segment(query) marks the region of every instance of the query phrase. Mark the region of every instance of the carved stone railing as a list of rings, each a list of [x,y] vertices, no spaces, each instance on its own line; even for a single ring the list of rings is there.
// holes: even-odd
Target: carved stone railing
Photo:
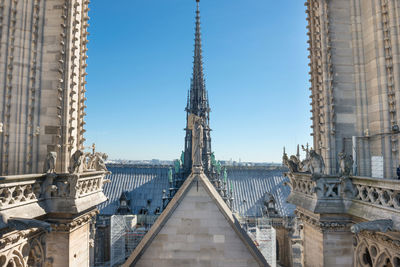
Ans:
[[[287,173],[292,191],[288,198],[288,202],[314,213],[323,214],[338,214],[343,213],[361,218],[367,220],[392,219],[395,228],[400,229],[400,181],[359,177],[318,176],[314,176],[309,173]]]
[[[293,189],[287,201],[316,213],[322,212],[327,213],[339,213],[344,211],[345,203],[342,198],[344,186],[343,180],[334,176],[315,177],[308,173],[288,173],[287,175],[290,180],[289,186]]]
[[[108,181],[103,178],[109,172],[103,171],[89,171],[76,174],[56,174],[52,173],[46,174],[20,175],[0,177],[0,228],[5,227],[8,219],[13,217],[30,219],[41,216],[47,213],[64,213],[77,214],[97,205],[107,200],[102,191],[104,183]]]
[[[369,220],[388,219],[392,219],[394,224],[394,228],[400,229],[400,180],[377,179],[364,177],[351,177],[351,181],[355,188],[354,198],[352,200],[352,205],[348,208],[348,213]]]
[[[358,177],[353,177],[351,178],[353,185],[357,188],[356,194],[354,200],[366,204],[370,204],[379,208],[385,208],[397,210],[400,213],[400,181],[394,180],[389,180],[377,179]]]
[[[40,201],[42,199],[41,188],[46,176],[45,174],[41,174],[37,175],[27,175],[0,177],[0,211],[3,210],[17,207],[22,205],[26,205],[31,203]]]

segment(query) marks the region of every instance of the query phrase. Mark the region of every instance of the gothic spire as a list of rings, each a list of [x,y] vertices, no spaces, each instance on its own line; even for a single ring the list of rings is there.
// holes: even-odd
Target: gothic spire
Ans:
[[[202,50],[201,39],[201,34],[200,19],[199,0],[196,0],[197,4],[196,16],[195,37],[194,57],[193,66],[193,75],[191,83],[189,112],[195,114],[199,116],[203,116],[207,113],[208,109],[208,103],[207,94],[205,86],[203,70]]]
[[[186,110],[187,114],[187,123],[186,127],[184,167],[186,175],[191,173],[192,161],[191,157],[192,153],[192,133],[189,126],[189,118],[190,118],[189,114],[193,114],[202,118],[203,123],[204,137],[203,151],[202,152],[203,168],[206,173],[211,169],[210,157],[211,155],[211,148],[210,125],[209,127],[210,120],[209,116],[210,110],[207,91],[205,87],[203,68],[201,38],[200,15],[199,4],[200,0],[196,0],[197,4],[195,30],[195,44],[194,48],[193,71]]]

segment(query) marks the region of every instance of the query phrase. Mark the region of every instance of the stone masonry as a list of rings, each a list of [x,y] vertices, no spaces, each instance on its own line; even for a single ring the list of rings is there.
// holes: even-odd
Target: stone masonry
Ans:
[[[8,175],[32,173],[42,173],[43,163],[48,152],[52,151],[57,152],[57,172],[64,172],[68,171],[68,161],[75,150],[83,148],[83,142],[85,106],[85,76],[88,27],[88,0],[0,0],[0,83],[2,88],[0,92],[0,175]]]

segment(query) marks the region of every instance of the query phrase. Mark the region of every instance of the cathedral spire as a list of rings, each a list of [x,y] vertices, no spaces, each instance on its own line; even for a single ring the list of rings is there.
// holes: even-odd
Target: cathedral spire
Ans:
[[[196,16],[195,37],[194,57],[193,66],[193,75],[191,84],[190,97],[190,101],[189,112],[194,114],[198,116],[203,116],[207,113],[208,109],[208,104],[207,95],[205,87],[204,77],[203,70],[202,47],[201,42],[201,36],[200,17],[199,0],[196,0],[197,4]]]
[[[203,132],[204,140],[204,144],[202,156],[203,164],[203,169],[207,172],[210,168],[211,142],[209,122],[209,116],[210,110],[207,91],[205,85],[203,69],[202,47],[201,40],[200,13],[199,0],[196,0],[197,3],[195,25],[195,39],[193,65],[193,75],[191,79],[188,101],[186,109],[187,115],[187,121],[185,143],[185,160],[184,164],[186,173],[190,174],[190,170],[192,166],[191,159],[192,142],[192,134],[189,125],[189,115],[192,114],[202,118],[204,134]]]

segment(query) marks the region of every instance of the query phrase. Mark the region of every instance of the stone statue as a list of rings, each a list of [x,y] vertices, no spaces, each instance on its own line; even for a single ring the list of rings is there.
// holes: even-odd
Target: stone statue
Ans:
[[[179,160],[175,160],[174,163],[174,165],[175,173],[179,173],[180,168],[181,166],[181,162]]]
[[[194,115],[192,115],[193,117],[192,139],[192,158],[193,166],[200,167],[202,166],[202,158],[203,138],[203,122],[202,118]]]
[[[96,152],[94,155],[93,163],[92,168],[93,168],[97,171],[108,171],[106,166],[105,161],[107,160],[108,156],[107,154],[103,153]]]
[[[56,161],[57,157],[57,153],[55,152],[49,152],[46,157],[44,164],[43,172],[46,173],[55,173]]]
[[[83,172],[84,164],[85,166],[84,159],[85,161],[84,152],[80,150],[77,150],[72,156],[70,160],[69,172],[72,174],[74,173],[78,173]]]
[[[322,156],[316,153],[315,150],[310,150],[310,159],[309,157],[310,165],[309,163],[310,170],[312,174],[324,174],[325,170],[325,165]]]
[[[344,176],[348,176],[353,174],[353,167],[354,161],[351,155],[347,155],[345,152],[341,152],[338,154],[339,160],[339,165],[340,169],[339,171],[340,175]]]
[[[291,156],[290,159],[288,157],[286,153],[285,152],[282,159],[283,163],[283,164],[287,166],[290,172],[290,173],[294,173],[299,171],[298,164],[295,162],[298,162],[297,158],[295,156]],[[294,161],[293,158],[296,158]]]
[[[391,231],[393,227],[393,221],[390,219],[381,219],[383,220],[378,220],[365,222],[354,224],[351,228],[351,232],[355,233],[356,234],[360,232],[361,231],[365,230],[373,232],[384,232]]]
[[[168,180],[171,185],[173,182],[173,177],[172,168],[169,168],[168,173]]]
[[[180,159],[182,166],[184,163],[185,155],[184,151],[182,151]]]

